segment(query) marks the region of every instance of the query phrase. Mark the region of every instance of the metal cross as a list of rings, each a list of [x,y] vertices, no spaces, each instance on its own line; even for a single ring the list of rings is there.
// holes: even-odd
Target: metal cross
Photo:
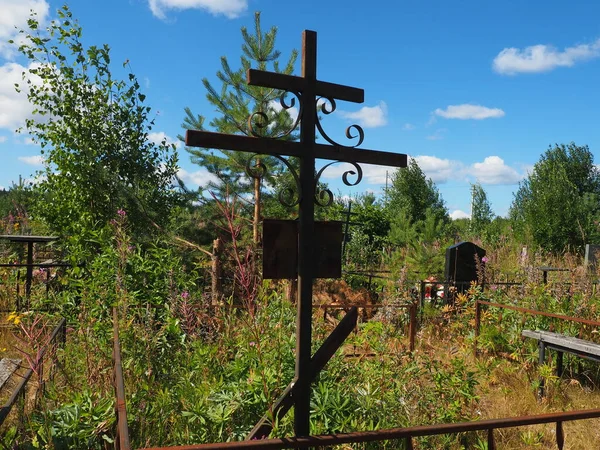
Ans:
[[[294,427],[296,436],[309,436],[310,394],[313,273],[315,264],[313,260],[314,232],[314,201],[320,202],[315,195],[316,186],[324,168],[315,176],[315,158],[351,163],[358,171],[358,180],[354,183],[347,183],[347,175],[357,175],[352,171],[345,172],[343,179],[346,184],[356,185],[362,177],[362,172],[357,163],[377,164],[398,167],[407,167],[407,155],[355,148],[362,143],[364,135],[362,129],[355,124],[345,131],[348,138],[359,138],[357,146],[342,146],[329,138],[319,123],[317,102],[322,98],[331,106],[321,105],[321,113],[329,114],[335,110],[335,99],[358,103],[364,102],[364,90],[317,80],[316,72],[317,50],[316,32],[305,30],[303,34],[302,77],[250,69],[247,73],[248,84],[291,92],[299,101],[300,142],[190,130],[186,131],[186,145],[190,146],[249,152],[272,155],[282,160],[281,155],[300,158],[300,174],[295,176],[298,186],[299,219],[298,250],[298,296],[295,393],[294,398],[295,417]],[[316,143],[316,127],[323,138],[332,145]],[[359,133],[354,137],[351,132],[352,128]]]

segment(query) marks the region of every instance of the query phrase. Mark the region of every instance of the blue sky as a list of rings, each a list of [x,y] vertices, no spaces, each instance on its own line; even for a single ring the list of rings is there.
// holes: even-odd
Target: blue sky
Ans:
[[[552,143],[587,144],[595,155],[600,147],[600,3],[589,1],[434,1],[406,2],[373,0],[367,4],[337,0],[291,2],[283,0],[107,0],[101,2],[71,1],[70,8],[83,27],[85,44],[109,44],[116,71],[127,59],[141,82],[149,104],[156,113],[155,138],[165,135],[174,140],[180,132],[184,106],[211,119],[215,110],[207,102],[201,80],[205,76],[215,83],[221,55],[227,56],[232,66],[238,68],[241,44],[240,26],[253,27],[253,11],[262,11],[262,27],[278,26],[278,48],[286,58],[292,48],[300,49],[302,29],[310,29],[318,32],[318,76],[322,80],[364,88],[364,105],[338,103],[338,111],[324,121],[325,130],[338,137],[352,122],[364,126],[366,148],[410,154],[436,183],[454,217],[470,212],[470,184],[477,181],[484,186],[496,214],[506,215],[519,181]],[[63,3],[45,0],[0,0],[0,149],[3,163],[0,167],[0,186],[7,187],[20,176],[29,178],[40,162],[39,148],[29,144],[25,136],[14,133],[31,111],[24,97],[16,94],[13,87],[27,63],[4,42],[14,36],[14,27],[24,27],[31,8],[47,23]],[[342,167],[328,169],[326,182],[343,193],[371,191],[381,193],[387,168],[364,166],[365,180],[352,192],[341,184]],[[181,176],[192,186],[205,183],[208,174],[190,162],[187,152],[180,147]]]

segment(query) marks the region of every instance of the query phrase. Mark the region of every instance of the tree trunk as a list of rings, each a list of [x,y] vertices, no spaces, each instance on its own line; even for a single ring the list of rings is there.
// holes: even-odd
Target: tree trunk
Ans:
[[[296,304],[297,297],[298,283],[297,279],[291,279],[287,281],[289,282],[288,283],[286,295],[288,300],[292,302],[294,304]]]
[[[253,232],[253,240],[254,244],[258,245],[260,241],[259,230],[259,226],[261,211],[260,212],[261,195],[260,184],[261,180],[258,178],[254,178],[254,196],[255,202],[254,209]],[[260,165],[260,160],[258,160],[256,165]]]
[[[212,284],[212,306],[218,306],[221,301],[223,296],[222,291],[222,285],[221,280],[222,276],[221,259],[222,248],[223,248],[220,237],[213,241],[212,268],[211,272]]]

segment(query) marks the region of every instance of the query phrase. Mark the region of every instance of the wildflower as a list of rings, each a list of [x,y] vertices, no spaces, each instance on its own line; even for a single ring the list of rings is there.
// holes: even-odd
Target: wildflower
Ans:
[[[483,263],[487,263],[489,260],[485,255],[481,260]]]
[[[256,342],[252,341],[249,343],[249,346],[254,347],[256,346]]]
[[[120,208],[117,212],[117,216],[118,215],[121,217],[125,217],[126,215],[126,211]]]
[[[17,325],[21,323],[21,315],[15,312],[13,312],[9,314],[7,318],[7,321],[12,323],[15,325]]]
[[[181,294],[182,299],[186,300],[187,299],[189,298],[189,292],[187,291],[183,291]]]

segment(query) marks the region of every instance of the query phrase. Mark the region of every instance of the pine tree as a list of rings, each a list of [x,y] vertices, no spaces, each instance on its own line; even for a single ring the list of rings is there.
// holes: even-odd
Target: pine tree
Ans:
[[[209,124],[214,131],[230,134],[249,135],[295,140],[299,137],[294,133],[286,134],[293,126],[294,121],[288,110],[281,105],[280,98],[283,92],[275,89],[248,85],[246,81],[246,73],[248,69],[271,70],[279,73],[292,74],[298,53],[294,49],[282,70],[279,64],[281,53],[275,47],[277,28],[273,27],[264,34],[261,28],[259,11],[255,15],[255,33],[250,35],[245,27],[241,28],[243,43],[240,69],[232,69],[226,57],[221,57],[221,69],[217,73],[217,78],[223,83],[219,92],[205,77],[202,81],[207,91],[207,99],[216,109],[217,115]],[[193,162],[204,167],[219,178],[219,183],[209,183],[207,187],[219,198],[227,191],[237,195],[252,194],[254,198],[253,231],[254,242],[258,242],[258,225],[260,221],[261,189],[259,178],[249,180],[246,174],[246,167],[251,154],[240,152],[223,150],[217,151],[200,148],[187,148]],[[255,161],[254,169],[259,170],[263,164],[267,171],[263,179],[270,188],[282,183],[289,184],[285,179],[286,166],[275,157],[264,156]],[[184,129],[205,130],[205,116],[196,115],[189,108],[185,108]],[[251,128],[248,118],[254,114],[253,126]],[[291,106],[291,100],[286,99],[284,105]],[[290,163],[297,166],[293,158]],[[260,153],[260,147],[255,150]]]

